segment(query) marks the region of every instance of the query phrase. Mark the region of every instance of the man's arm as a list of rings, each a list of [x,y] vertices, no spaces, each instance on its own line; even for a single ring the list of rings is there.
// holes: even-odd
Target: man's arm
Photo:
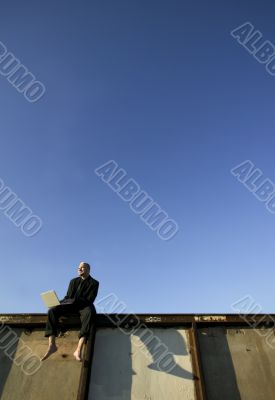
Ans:
[[[73,298],[73,293],[74,279],[72,279],[69,284],[69,285],[66,296],[65,296],[63,300],[69,299]]]
[[[97,282],[92,289],[88,296],[88,299],[89,303],[94,303],[95,300],[98,293],[99,283]]]

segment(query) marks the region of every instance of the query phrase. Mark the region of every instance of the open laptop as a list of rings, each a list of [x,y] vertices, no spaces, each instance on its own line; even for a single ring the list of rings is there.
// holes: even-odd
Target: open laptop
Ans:
[[[51,291],[44,292],[40,294],[41,297],[43,301],[46,306],[46,307],[50,308],[61,304],[57,296],[55,291],[53,290],[49,290]]]

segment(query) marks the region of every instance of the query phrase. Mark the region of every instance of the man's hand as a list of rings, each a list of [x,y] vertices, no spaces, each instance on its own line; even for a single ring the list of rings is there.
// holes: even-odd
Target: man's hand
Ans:
[[[68,298],[70,299],[64,299],[60,301],[60,304],[64,305],[69,304],[73,304],[75,300],[76,299],[72,299]]]

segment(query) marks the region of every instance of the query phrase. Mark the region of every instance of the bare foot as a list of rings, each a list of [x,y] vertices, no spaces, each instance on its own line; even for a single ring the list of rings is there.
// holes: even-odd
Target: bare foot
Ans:
[[[82,361],[81,355],[81,351],[77,350],[75,350],[75,352],[73,354],[76,360],[78,361]]]
[[[57,346],[54,344],[50,344],[52,345],[49,345],[47,352],[45,354],[41,359],[41,361],[44,361],[45,360],[51,355],[57,351]]]

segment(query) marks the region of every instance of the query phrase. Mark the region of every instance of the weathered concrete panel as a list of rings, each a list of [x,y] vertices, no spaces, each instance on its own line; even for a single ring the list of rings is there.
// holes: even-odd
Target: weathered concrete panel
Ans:
[[[156,328],[148,330],[142,329],[133,334],[127,334],[116,328],[102,328],[97,331],[96,336],[95,347],[92,367],[89,400],[157,400],[177,399],[186,400],[195,400],[194,383],[191,364],[191,360],[188,348],[187,330],[178,328]],[[158,365],[165,347],[172,355],[175,367],[169,372],[160,371]],[[152,335],[150,340],[149,331]],[[164,365],[160,364],[164,370]]]
[[[37,329],[30,333],[25,333],[23,329],[17,329],[5,327],[5,331],[2,327],[0,334],[0,400],[7,400],[75,400],[77,395],[81,368],[81,364],[75,360],[72,354],[78,342],[77,331],[70,331],[66,332],[65,336],[57,339],[58,351],[42,363],[38,360],[45,352],[47,348],[48,342],[44,335],[44,330]],[[28,361],[24,361],[28,353],[32,354]],[[9,337],[4,336],[10,331]],[[12,345],[12,338],[16,340]]]
[[[248,328],[233,328],[217,327],[211,328],[199,329],[199,340],[203,367],[206,383],[207,394],[211,400],[274,400],[275,396],[275,350],[269,344],[274,337],[274,333],[272,329],[256,330]],[[270,339],[266,340],[269,335]]]

